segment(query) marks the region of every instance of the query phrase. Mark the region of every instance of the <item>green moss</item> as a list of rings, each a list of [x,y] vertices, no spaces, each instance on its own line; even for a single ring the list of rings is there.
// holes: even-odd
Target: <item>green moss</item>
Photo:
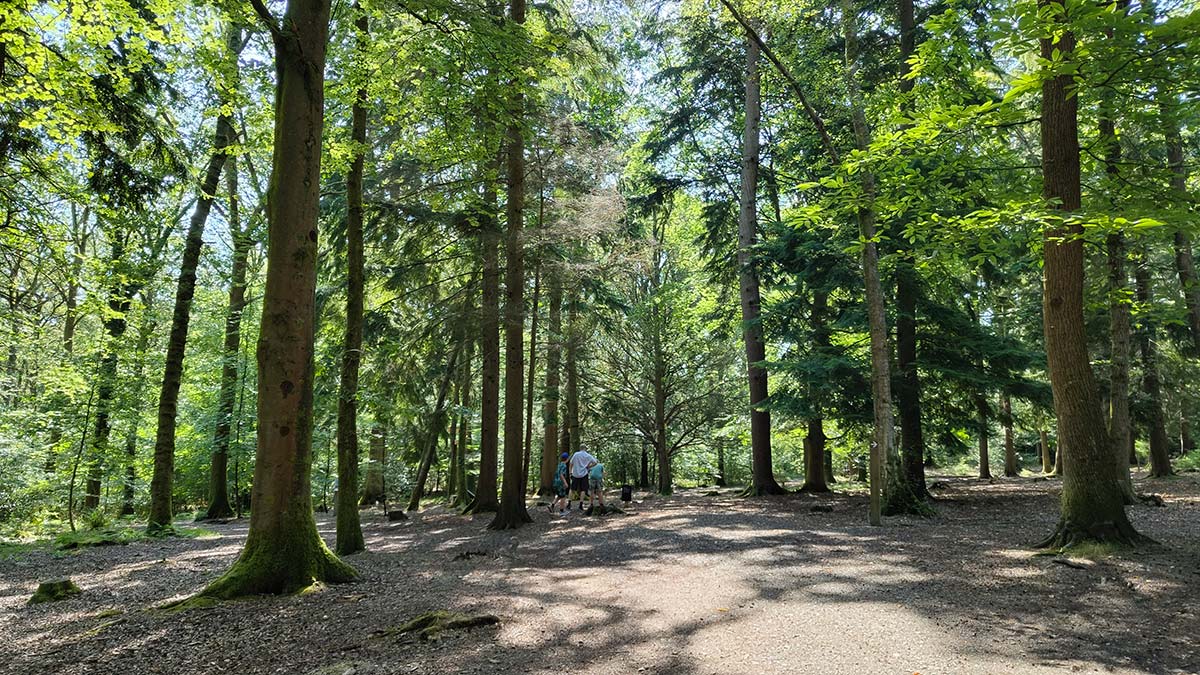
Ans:
[[[68,550],[96,546],[123,545],[144,539],[145,535],[141,532],[127,527],[118,527],[114,526],[91,530],[81,530],[63,533],[54,539],[54,547],[58,550]]]
[[[1123,547],[1111,542],[1084,542],[1062,549],[1059,553],[1075,558],[1080,558],[1092,560],[1097,560],[1110,557],[1120,551]]]
[[[70,579],[53,581],[40,583],[33,596],[29,599],[28,604],[37,604],[63,600],[72,597],[81,593],[81,589]]]
[[[168,603],[158,607],[154,610],[170,615],[179,613],[190,610],[201,610],[210,609],[220,604],[220,600],[210,597],[199,595]]]

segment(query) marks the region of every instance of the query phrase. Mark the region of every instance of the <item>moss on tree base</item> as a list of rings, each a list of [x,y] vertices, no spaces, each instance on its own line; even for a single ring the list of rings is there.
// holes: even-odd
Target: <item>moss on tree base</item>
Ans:
[[[1037,544],[1034,548],[1064,551],[1080,547],[1087,547],[1099,545],[1123,548],[1134,548],[1156,544],[1153,540],[1137,532],[1127,520],[1109,520],[1086,524],[1061,518],[1055,530],[1050,536]]]
[[[288,594],[303,591],[318,583],[345,583],[355,581],[358,577],[357,572],[328,549],[318,535],[314,525],[307,531],[285,537],[250,536],[241,555],[230,569],[201,592],[198,596],[225,600],[245,596],[271,594]]]
[[[921,498],[912,491],[906,488],[893,491],[886,495],[882,507],[882,515],[887,516],[912,515],[924,517],[930,517],[934,514],[934,510],[927,500]]]

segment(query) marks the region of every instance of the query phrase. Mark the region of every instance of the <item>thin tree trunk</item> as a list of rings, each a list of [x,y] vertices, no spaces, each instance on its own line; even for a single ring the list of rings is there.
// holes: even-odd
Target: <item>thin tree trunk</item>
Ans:
[[[1064,470],[1060,521],[1054,532],[1040,546],[1050,548],[1071,546],[1088,541],[1115,541],[1132,545],[1140,538],[1126,516],[1121,489],[1112,458],[1113,451],[1106,429],[1088,356],[1083,307],[1084,273],[1083,226],[1076,221],[1050,223],[1044,234],[1044,288],[1043,309],[1045,342]],[[1080,157],[1077,114],[1078,104],[1071,73],[1047,77],[1042,84],[1041,144],[1044,198],[1057,209],[1069,214],[1081,207]],[[1042,57],[1048,61],[1060,57],[1067,62],[1074,60],[1075,35],[1068,29],[1054,36],[1041,39]],[[1062,5],[1050,0],[1039,0],[1039,7],[1064,21]]]
[[[223,114],[217,119],[212,152],[199,191],[199,196],[187,230],[177,285],[174,308],[158,405],[153,471],[150,487],[150,508],[147,526],[149,531],[170,530],[173,514],[172,499],[175,456],[175,441],[179,391],[181,384],[198,266],[203,246],[203,233],[218,188],[220,176],[228,155],[227,148],[236,141],[230,114]],[[229,54],[235,60],[242,44],[240,28],[229,26],[226,41]]]
[[[457,507],[467,506],[471,500],[467,478],[466,459],[470,442],[472,437],[470,419],[469,414],[463,413],[460,417],[460,421],[458,430],[459,438],[457,445],[458,456],[456,464],[457,475],[455,479],[456,492],[452,498],[451,505]],[[459,385],[461,394],[460,409],[465,411],[470,408],[470,395],[473,384],[472,371],[472,366],[474,358],[474,336],[468,335],[466,339],[464,364],[462,370],[462,379]],[[474,311],[472,306],[468,311]]]
[[[717,448],[717,475],[715,481],[716,487],[726,487],[727,483],[726,479],[725,452],[724,444],[718,441]]]
[[[324,108],[324,72],[330,9],[329,0],[289,0],[281,28],[258,1],[255,7],[271,29],[275,50],[276,74],[275,137],[272,174],[268,196],[268,262],[258,352],[258,439],[249,530],[242,553],[231,569],[201,592],[204,596],[224,598],[255,594],[295,592],[318,581],[337,582],[353,580],[357,574],[326,547],[317,531],[312,510],[310,484],[312,457],[315,299],[321,154]]]
[[[1192,356],[1200,356],[1200,283],[1197,278],[1190,234],[1180,229],[1174,235],[1174,247],[1176,267],[1187,311],[1187,322],[1192,343]],[[1171,174],[1170,187],[1177,199],[1185,199],[1187,192],[1187,172],[1184,160],[1184,150],[1179,125],[1165,108],[1163,113],[1166,129],[1165,136],[1168,168]]]
[[[1019,459],[1015,450],[1014,435],[1014,429],[1011,400],[1008,394],[1003,394],[1001,400],[1001,420],[1004,431],[1005,464],[1004,473],[1005,477],[1017,477],[1020,473]]]
[[[239,387],[239,371],[238,366],[241,344],[241,323],[246,301],[246,277],[248,256],[253,243],[240,224],[236,155],[228,157],[226,176],[229,205],[228,219],[233,241],[232,271],[222,353],[222,373],[218,397],[217,420],[210,466],[209,489],[209,507],[204,517],[211,519],[229,518],[235,514],[229,502],[227,475],[229,452],[235,402]]]
[[[862,260],[870,340],[874,425],[874,432],[870,450],[871,466],[870,476],[871,492],[870,525],[881,525],[881,514],[895,514],[921,511],[925,505],[914,494],[910,487],[895,445],[891,393],[890,357],[884,295],[880,278],[878,254],[876,242],[875,175],[869,170],[860,170],[859,179],[863,193],[862,204],[857,213],[860,235],[863,243]],[[845,51],[845,77],[850,103],[856,148],[864,153],[869,148],[871,139],[861,98],[861,86],[858,80],[858,53],[857,14],[851,0],[842,0]]]
[[[974,395],[978,425],[978,447],[979,479],[991,479],[989,441],[990,430],[989,419],[990,408],[983,393],[978,392]]]
[[[1048,432],[1044,429],[1039,431],[1042,468],[1044,474],[1053,474],[1054,468],[1048,436]]]
[[[568,318],[566,336],[566,413],[560,440],[560,451],[572,454],[579,450],[579,374],[578,370],[579,334],[580,327],[578,290],[572,292],[568,305]]]
[[[439,386],[436,404],[431,416],[425,439],[425,445],[419,465],[418,472],[408,506],[407,511],[419,510],[430,468],[436,460],[438,443],[445,430],[445,403],[453,377],[457,373],[456,366],[462,346],[461,341],[454,349],[448,362],[445,374]]]
[[[546,363],[545,386],[543,397],[543,447],[540,478],[539,495],[549,495],[553,493],[553,479],[558,457],[559,398],[560,394],[560,365],[562,341],[562,323],[561,319],[562,289],[561,276],[557,270],[551,269],[548,273],[548,332],[546,342]]]
[[[915,496],[923,500],[929,499],[925,476],[925,451],[921,415],[921,388],[918,368],[917,321],[917,304],[921,290],[912,252],[908,249],[896,265],[896,332],[898,377],[896,383],[895,395],[901,430],[901,456],[908,483]],[[910,112],[913,106],[910,95],[916,81],[909,77],[911,67],[909,60],[916,50],[916,31],[913,0],[898,0],[898,15],[900,30],[900,68],[899,89],[902,96],[901,112]]]
[[[357,423],[358,384],[362,350],[364,301],[363,198],[364,157],[367,132],[367,91],[365,82],[360,82],[352,109],[351,141],[354,145],[354,155],[346,178],[347,206],[346,230],[347,246],[347,305],[337,413],[338,482],[339,488],[336,510],[336,552],[340,555],[351,554],[365,549],[358,510],[359,458]],[[356,52],[363,57],[367,54],[369,35],[368,16],[357,0],[352,10],[355,15]]]
[[[765,405],[768,394],[765,347],[761,323],[761,301],[759,283],[752,256],[757,237],[757,190],[760,155],[761,90],[758,64],[760,51],[756,41],[746,37],[745,121],[742,149],[741,188],[738,247],[738,260],[742,327],[746,358],[750,404],[752,467],[752,482],[747,492],[752,495],[781,494],[785,492],[774,478],[771,451],[770,415]]]
[[[386,418],[380,419],[377,412],[377,417],[371,431],[369,447],[369,461],[364,480],[364,489],[360,505],[368,506],[380,503],[384,500],[384,471],[386,463],[388,427]]]
[[[1149,436],[1150,477],[1165,477],[1173,474],[1169,456],[1169,443],[1165,427],[1165,415],[1163,411],[1161,390],[1158,372],[1158,361],[1156,343],[1156,328],[1151,317],[1143,318],[1138,336],[1143,372],[1143,389],[1147,397],[1149,413],[1147,424]],[[1143,251],[1135,271],[1136,295],[1140,307],[1147,308],[1152,306],[1151,282],[1147,262],[1147,253]],[[1125,449],[1119,453],[1121,468],[1127,477],[1129,469],[1125,457]]]
[[[530,338],[528,380],[526,392],[526,404],[524,434],[524,452],[523,483],[522,494],[528,494],[528,482],[532,457],[533,419],[536,384],[536,363],[538,324],[541,281],[541,262],[536,266],[533,296],[531,304],[533,309],[530,319]],[[545,462],[539,461],[539,484]]]
[[[132,380],[132,397],[134,410],[130,428],[125,445],[125,477],[122,494],[121,516],[132,516],[135,512],[135,490],[137,478],[136,457],[138,438],[143,411],[142,405],[145,357],[157,325],[153,319],[154,293],[148,292],[143,294],[143,320],[139,328],[134,357],[134,370]]]
[[[480,461],[478,480],[473,501],[465,510],[469,513],[495,512],[499,506],[497,495],[499,438],[499,321],[500,291],[499,248],[500,236],[496,219],[497,197],[494,184],[489,183],[485,189],[485,202],[490,209],[481,234],[483,268],[480,331],[480,342],[482,354],[482,371]]]
[[[524,101],[520,79],[511,81],[511,107],[512,119],[507,130],[507,198],[506,202],[507,234],[506,240],[505,371],[504,475],[499,509],[488,529],[513,529],[533,520],[526,511],[525,497],[526,469],[522,444],[524,427],[521,413],[524,383],[524,254],[522,237],[525,195],[525,144],[522,126],[524,122]],[[525,24],[526,0],[510,0],[510,19],[515,24]]]
[[[103,468],[107,458],[111,429],[111,413],[117,382],[119,359],[119,343],[128,327],[126,316],[131,307],[135,287],[115,277],[108,291],[108,312],[102,322],[107,337],[97,377],[96,399],[94,423],[87,477],[85,483],[84,509],[89,511],[99,508],[102,485]],[[123,263],[125,254],[123,242],[113,241],[110,262],[115,268]]]

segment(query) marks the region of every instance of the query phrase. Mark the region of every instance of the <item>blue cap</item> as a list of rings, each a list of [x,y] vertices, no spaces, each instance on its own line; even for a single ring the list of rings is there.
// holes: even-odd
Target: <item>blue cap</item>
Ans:
[[[568,459],[569,457],[569,453],[565,452],[564,451],[561,455],[561,459]]]

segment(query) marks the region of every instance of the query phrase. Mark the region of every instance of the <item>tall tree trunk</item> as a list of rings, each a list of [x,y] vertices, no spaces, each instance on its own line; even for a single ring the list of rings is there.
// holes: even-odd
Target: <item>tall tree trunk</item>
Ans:
[[[127,329],[128,324],[126,315],[132,304],[135,288],[114,275],[107,297],[108,310],[102,322],[106,335],[97,380],[95,414],[88,469],[85,485],[84,510],[99,509],[102,485],[103,469],[107,459],[111,429],[111,412],[116,391],[119,359],[119,344]],[[123,264],[125,253],[123,242],[113,241],[109,263],[114,267]]]
[[[649,467],[650,461],[649,454],[646,443],[643,441],[641,456],[639,482],[639,487],[647,490],[650,486],[650,472]]]
[[[525,506],[525,468],[522,443],[524,427],[522,416],[524,378],[524,256],[522,235],[524,212],[525,168],[523,125],[524,121],[524,99],[519,78],[511,82],[510,110],[513,118],[507,129],[506,272],[505,327],[505,377],[504,476],[499,509],[488,529],[513,529],[532,521]],[[510,0],[510,20],[519,26],[525,22],[526,0]]]
[[[522,477],[523,481],[522,494],[528,493],[528,482],[532,457],[533,419],[536,384],[536,362],[540,293],[541,267],[540,260],[535,271],[535,278],[533,296],[531,304],[533,309],[530,319],[530,337],[528,379],[525,400],[526,404],[524,434],[524,463]],[[544,460],[539,462],[539,485],[545,464]]]
[[[356,573],[325,546],[317,531],[313,516],[310,486],[312,456],[315,299],[321,154],[324,106],[324,72],[330,9],[329,0],[289,0],[281,28],[260,2],[255,7],[271,29],[275,50],[276,75],[275,136],[272,173],[268,195],[268,260],[258,352],[258,405],[257,448],[249,530],[242,553],[231,569],[201,592],[204,596],[223,598],[254,594],[294,592],[320,581],[339,582],[355,579]]]
[[[1003,394],[1001,400],[1001,421],[1004,431],[1005,466],[1003,474],[1007,477],[1017,477],[1020,473],[1019,459],[1015,450],[1014,433],[1014,423],[1012,413],[1011,397],[1007,394]]]
[[[985,395],[981,392],[974,393],[978,425],[978,449],[979,479],[991,479],[989,443],[990,428],[989,419],[990,410]]]
[[[238,363],[241,345],[241,324],[246,301],[246,280],[248,256],[253,243],[240,224],[236,155],[228,157],[226,177],[229,206],[228,218],[233,242],[232,271],[222,353],[222,372],[218,397],[217,419],[210,465],[209,490],[209,504],[205,517],[209,519],[229,518],[235,514],[229,500],[227,474],[231,432],[239,381]]]
[[[466,509],[467,513],[480,513],[495,512],[500,505],[497,498],[499,437],[499,320],[500,294],[499,248],[500,236],[496,219],[497,201],[495,185],[489,182],[485,190],[485,203],[490,210],[481,232],[482,254],[482,289],[480,331],[482,359],[480,462],[478,479],[474,499]]]
[[[745,121],[742,149],[741,188],[738,247],[738,259],[743,339],[746,353],[750,410],[752,463],[752,482],[746,493],[754,495],[781,494],[785,492],[774,477],[771,450],[770,412],[765,408],[768,391],[765,348],[761,320],[761,302],[759,282],[753,260],[753,250],[757,237],[757,190],[760,155],[761,90],[758,63],[761,52],[756,42],[747,36],[746,43]]]
[[[451,499],[452,507],[462,507],[468,505],[471,500],[467,478],[466,458],[472,434],[469,414],[461,413],[458,430],[459,436],[457,447],[458,456],[455,466],[457,473],[455,480],[455,492]],[[470,395],[473,384],[472,371],[472,366],[474,358],[474,336],[468,334],[465,341],[465,356],[459,388],[461,394],[460,409],[464,411],[470,409]],[[473,307],[468,311],[474,311]]]
[[[673,493],[673,477],[668,439],[667,413],[666,366],[663,336],[660,331],[665,327],[664,323],[656,319],[654,323],[657,329],[652,333],[650,347],[653,364],[652,382],[654,401],[654,444],[659,467],[657,487],[659,494],[668,495]]]
[[[545,389],[543,395],[543,446],[540,477],[539,495],[549,495],[553,493],[553,480],[558,458],[558,429],[559,425],[560,365],[562,338],[561,306],[562,302],[562,284],[559,272],[552,268],[547,274],[548,292],[548,333],[546,337],[546,360]]]
[[[870,476],[871,492],[870,525],[881,525],[881,515],[924,511],[925,505],[912,491],[895,445],[891,396],[890,354],[884,295],[880,278],[878,253],[876,244],[875,175],[869,170],[860,170],[859,179],[863,193],[862,204],[857,213],[860,235],[863,242],[862,261],[870,340],[874,425],[874,432],[870,450],[871,466]],[[868,150],[871,140],[861,96],[861,85],[858,80],[858,64],[859,44],[857,30],[858,15],[851,0],[842,0],[845,52],[845,80],[849,94],[856,149],[864,152]]]
[[[1192,356],[1200,356],[1200,282],[1197,278],[1190,235],[1186,231],[1180,230],[1174,234],[1174,247],[1176,267],[1187,311],[1187,321],[1192,342]],[[1179,125],[1168,108],[1164,106],[1165,136],[1168,168],[1171,174],[1170,187],[1176,200],[1185,200],[1187,195],[1187,172],[1184,160],[1184,149]]]
[[[1044,231],[1044,285],[1043,308],[1046,351],[1057,420],[1060,453],[1064,454],[1060,521],[1053,533],[1040,545],[1049,548],[1073,546],[1088,541],[1111,541],[1133,544],[1140,538],[1126,516],[1119,479],[1112,458],[1114,452],[1107,433],[1088,356],[1083,307],[1084,273],[1083,226],[1076,221],[1054,221]],[[1081,208],[1080,156],[1077,114],[1078,102],[1071,73],[1047,77],[1042,84],[1041,144],[1044,198],[1065,215]],[[1074,59],[1075,35],[1068,29],[1041,41],[1042,57],[1049,62],[1058,56],[1068,63]],[[1039,7],[1065,22],[1062,5],[1051,0],[1039,0]]]
[[[1158,370],[1156,340],[1156,327],[1151,318],[1147,317],[1142,320],[1138,336],[1143,372],[1143,389],[1147,397],[1149,412],[1147,423],[1149,435],[1150,476],[1155,478],[1174,474],[1171,466]],[[1152,306],[1152,296],[1147,253],[1143,251],[1135,271],[1136,294],[1139,306],[1146,309]],[[1125,447],[1118,453],[1122,470],[1128,475],[1128,466]]]
[[[157,325],[153,318],[154,292],[145,292],[143,296],[143,319],[139,328],[134,357],[134,367],[131,396],[134,410],[129,432],[126,437],[125,450],[125,477],[122,494],[121,516],[132,516],[135,512],[135,505],[137,473],[136,468],[136,454],[143,411],[142,402],[143,397],[145,356]]]
[[[181,384],[198,265],[203,246],[203,233],[218,187],[221,173],[227,158],[227,148],[236,141],[231,114],[222,114],[217,119],[213,142],[214,149],[199,187],[199,196],[188,227],[182,256],[157,412],[157,426],[152,477],[150,487],[150,508],[147,525],[148,531],[163,531],[171,528],[173,514],[172,499],[175,453],[175,440],[179,391]],[[235,59],[241,45],[241,29],[232,26],[228,29],[226,40],[230,55]]]
[[[360,82],[352,109],[351,141],[354,145],[354,155],[346,178],[347,204],[346,232],[347,244],[347,279],[346,316],[337,413],[338,482],[339,488],[336,509],[336,552],[340,555],[351,554],[365,549],[358,511],[359,457],[357,422],[358,384],[362,350],[364,301],[363,188],[364,160],[367,131],[367,91],[365,82]],[[353,5],[355,20],[356,52],[363,58],[368,53],[369,27],[368,17],[358,0]]]
[[[724,444],[718,441],[717,448],[717,473],[714,484],[718,487],[727,487],[726,474],[725,449]]]
[[[579,372],[578,368],[580,320],[578,290],[573,290],[568,303],[568,318],[566,334],[566,413],[560,440],[561,452],[573,453],[579,450]]]
[[[1130,415],[1129,385],[1131,326],[1128,292],[1128,275],[1125,269],[1126,248],[1124,234],[1118,230],[1109,234],[1106,239],[1110,325],[1110,357],[1108,435],[1114,451],[1112,458],[1126,504],[1133,504],[1136,500],[1129,471],[1126,450],[1133,442]],[[1109,179],[1106,187],[1110,195],[1110,203],[1115,211],[1118,207],[1117,201],[1121,147],[1116,134],[1114,105],[1111,92],[1105,92],[1100,101],[1100,117],[1098,123],[1099,141],[1102,146],[1105,171]],[[1109,40],[1114,39],[1111,29],[1107,36]]]
[[[450,424],[447,437],[448,445],[448,463],[446,475],[445,496],[448,504],[452,504],[457,488],[458,465],[459,451],[459,435],[458,430],[461,416],[457,413],[450,416]],[[453,391],[451,395],[451,406],[456,410],[460,409],[462,392],[456,382],[452,385]]]
[[[898,376],[895,394],[901,429],[901,457],[909,486],[915,496],[923,500],[929,499],[925,476],[925,450],[921,417],[920,384],[917,347],[917,304],[921,289],[911,250],[906,250],[896,268],[896,331]],[[913,0],[898,0],[898,16],[900,28],[900,68],[899,89],[902,95],[901,110],[908,113],[912,109],[911,94],[915,81],[909,77],[911,66],[909,61],[916,49],[916,31]]]

